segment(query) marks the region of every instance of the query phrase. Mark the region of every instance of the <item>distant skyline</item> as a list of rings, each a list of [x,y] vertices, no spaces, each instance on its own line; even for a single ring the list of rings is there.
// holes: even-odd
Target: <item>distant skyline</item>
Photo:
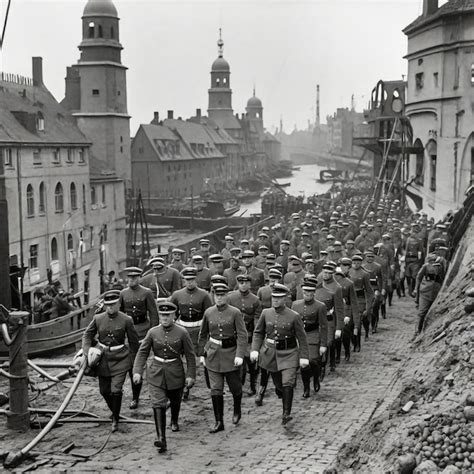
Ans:
[[[243,113],[255,85],[257,95],[263,102],[265,127],[273,133],[282,118],[285,131],[291,132],[296,124],[299,129],[305,129],[309,121],[315,121],[316,84],[321,88],[321,122],[325,123],[327,115],[332,115],[338,107],[350,107],[352,93],[358,112],[367,106],[371,90],[379,79],[400,79],[406,72],[406,38],[401,30],[421,14],[422,0],[376,0],[288,1],[272,0],[244,1],[114,0],[120,19],[120,39],[123,46],[122,63],[127,66],[128,108],[131,117],[131,135],[135,134],[140,123],[149,123],[157,110],[164,119],[168,110],[174,110],[175,117],[189,118],[199,108],[207,114],[211,64],[217,56],[218,30],[222,28],[225,58],[230,63],[234,113]],[[81,40],[81,15],[87,0],[13,0],[0,65],[2,71],[31,76],[31,56],[43,56],[44,82],[59,102],[64,96],[64,79],[67,67],[77,62],[79,55],[77,47]]]

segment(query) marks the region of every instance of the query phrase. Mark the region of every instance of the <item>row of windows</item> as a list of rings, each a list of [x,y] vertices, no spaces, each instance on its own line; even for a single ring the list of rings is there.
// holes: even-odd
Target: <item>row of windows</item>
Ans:
[[[34,217],[36,212],[35,205],[35,192],[32,185],[28,184],[26,191],[27,217]],[[55,212],[59,213],[64,211],[64,192],[63,185],[59,182],[55,186],[54,196]],[[38,209],[39,215],[44,215],[46,207],[46,191],[44,182],[41,182],[38,189],[39,204]],[[69,198],[70,210],[73,211],[78,209],[78,195],[75,183],[71,183],[69,189]],[[99,204],[97,186],[91,186],[91,204],[94,208]],[[82,201],[83,213],[86,213],[86,186],[82,184]],[[105,185],[101,185],[101,202],[103,208],[106,204],[106,192]]]
[[[418,91],[423,88],[425,84],[425,72],[419,72],[415,74],[415,86]],[[459,65],[454,69],[453,80],[454,78],[453,85],[453,89],[457,89],[459,87],[460,71]],[[438,89],[439,83],[439,76],[438,72],[434,72],[432,81],[434,87]],[[474,64],[471,64],[471,70],[470,77],[471,85],[474,85]],[[418,62],[419,65],[423,63]]]
[[[76,157],[78,164],[86,164],[86,149],[82,148],[77,149],[75,148],[67,148],[65,151],[65,162],[68,164],[72,164],[76,162]],[[2,159],[5,166],[10,168],[14,167],[14,162],[13,157],[14,153],[14,149],[10,148],[0,148],[0,159]],[[60,165],[62,162],[64,150],[60,148],[56,148],[52,150],[51,159],[52,164],[56,165]],[[33,152],[33,164],[36,166],[40,166],[43,164],[44,150],[37,148]]]
[[[95,22],[91,21],[88,26],[88,37],[91,39],[96,37],[100,38],[104,38],[104,30],[103,26],[99,24],[97,25],[96,26]],[[113,39],[115,38],[115,31],[113,26],[111,26],[109,31],[110,33],[110,38]]]

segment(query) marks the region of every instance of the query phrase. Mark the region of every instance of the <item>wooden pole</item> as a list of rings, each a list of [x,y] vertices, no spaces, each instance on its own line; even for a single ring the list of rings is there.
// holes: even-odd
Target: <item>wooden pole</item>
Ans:
[[[16,335],[9,347],[9,358],[10,362],[9,371],[11,375],[22,377],[18,379],[10,379],[10,393],[9,397],[10,405],[10,413],[7,419],[7,428],[18,431],[25,432],[29,430],[30,424],[30,420],[28,406],[28,388],[27,343],[27,330],[29,313],[24,311],[17,311],[9,313],[9,329],[13,327],[16,331]]]
[[[193,185],[191,185],[191,214],[190,229],[192,233],[194,230],[194,198]]]

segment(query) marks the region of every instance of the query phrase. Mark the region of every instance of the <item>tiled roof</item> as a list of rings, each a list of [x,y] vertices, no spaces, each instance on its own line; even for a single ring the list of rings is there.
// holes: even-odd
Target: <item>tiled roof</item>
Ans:
[[[24,144],[39,145],[68,144],[85,145],[90,144],[90,140],[85,137],[75,123],[69,112],[64,109],[44,86],[33,86],[4,81],[0,81],[0,142],[9,143],[20,142]],[[12,112],[28,114],[34,119],[39,112],[44,116],[44,131],[29,130],[22,125]]]
[[[440,18],[445,16],[461,14],[469,12],[474,12],[474,0],[450,0],[445,4],[440,7],[436,12],[428,16],[421,15],[410,24],[406,27],[405,27],[403,31],[405,34],[409,34],[414,31],[418,28],[422,26],[426,25]]]
[[[162,161],[170,161],[189,160],[193,158],[193,157],[189,150],[184,146],[180,137],[171,130],[163,125],[147,124],[143,124],[139,126],[143,131],[148,139],[156,154]],[[161,145],[169,141],[180,142],[180,150],[179,154],[173,155],[169,153],[164,153]]]

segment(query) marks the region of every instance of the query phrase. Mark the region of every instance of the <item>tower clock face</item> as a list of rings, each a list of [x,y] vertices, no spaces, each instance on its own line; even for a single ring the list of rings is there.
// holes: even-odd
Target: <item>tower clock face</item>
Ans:
[[[398,113],[402,112],[403,108],[403,104],[401,99],[399,98],[394,98],[392,102],[392,108],[393,112]]]

